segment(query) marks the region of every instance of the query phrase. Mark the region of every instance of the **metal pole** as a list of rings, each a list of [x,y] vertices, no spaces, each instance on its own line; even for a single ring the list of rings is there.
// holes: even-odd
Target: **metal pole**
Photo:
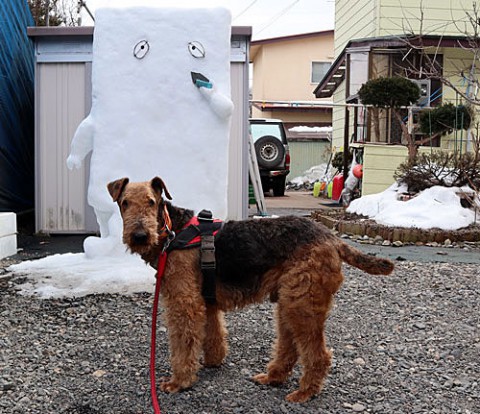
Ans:
[[[49,26],[49,18],[50,4],[50,0],[46,0],[45,9],[45,26]]]

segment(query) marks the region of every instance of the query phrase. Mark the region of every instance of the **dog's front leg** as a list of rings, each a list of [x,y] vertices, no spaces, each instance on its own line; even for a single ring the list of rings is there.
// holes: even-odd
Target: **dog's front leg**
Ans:
[[[191,387],[197,380],[197,373],[200,367],[200,356],[205,333],[205,325],[206,321],[205,310],[205,306],[202,300],[196,300],[191,297],[177,297],[173,298],[165,298],[166,312],[166,323],[169,336],[172,377],[159,385],[162,391],[173,393]]]
[[[228,352],[228,348],[226,340],[227,332],[225,325],[223,312],[218,309],[216,305],[207,305],[206,312],[207,317],[206,322],[204,344],[203,342],[204,360],[204,367],[216,367],[222,364]]]

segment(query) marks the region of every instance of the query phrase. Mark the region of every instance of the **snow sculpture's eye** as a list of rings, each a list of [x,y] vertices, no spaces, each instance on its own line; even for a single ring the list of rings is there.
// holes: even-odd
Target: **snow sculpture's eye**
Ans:
[[[191,55],[196,58],[204,58],[205,56],[205,49],[203,45],[199,42],[197,41],[193,41],[188,43],[188,48]]]
[[[149,51],[150,46],[147,40],[141,40],[134,46],[133,55],[138,59],[143,59]]]

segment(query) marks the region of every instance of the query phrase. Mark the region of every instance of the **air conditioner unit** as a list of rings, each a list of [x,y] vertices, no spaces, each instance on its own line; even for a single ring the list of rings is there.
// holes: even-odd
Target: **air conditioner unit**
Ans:
[[[422,79],[418,80],[410,79],[412,82],[416,83],[420,90],[420,98],[417,100],[416,105],[419,106],[430,106],[431,99],[431,80],[429,79]]]

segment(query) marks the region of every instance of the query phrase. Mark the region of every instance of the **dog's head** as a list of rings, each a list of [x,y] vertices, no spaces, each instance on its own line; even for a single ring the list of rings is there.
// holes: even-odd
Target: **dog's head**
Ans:
[[[129,248],[133,252],[140,254],[148,253],[152,247],[158,244],[159,240],[158,231],[164,224],[164,204],[163,193],[168,200],[172,199],[162,179],[157,176],[148,182],[142,182],[130,183],[128,178],[122,178],[109,183],[107,187],[113,201],[118,203],[123,221],[123,241]]]

